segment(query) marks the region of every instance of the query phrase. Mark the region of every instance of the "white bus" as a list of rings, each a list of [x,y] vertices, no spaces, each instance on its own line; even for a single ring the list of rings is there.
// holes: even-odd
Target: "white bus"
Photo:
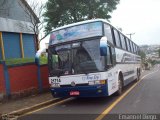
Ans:
[[[105,20],[103,19],[95,19],[76,23],[60,27],[51,32],[48,53],[49,75],[49,83],[51,87],[52,96],[57,97],[96,97],[109,96],[115,93],[118,95],[122,94],[123,87],[130,83],[131,81],[139,79],[141,72],[140,64],[141,60],[138,54],[139,47],[137,45],[121,32]]]

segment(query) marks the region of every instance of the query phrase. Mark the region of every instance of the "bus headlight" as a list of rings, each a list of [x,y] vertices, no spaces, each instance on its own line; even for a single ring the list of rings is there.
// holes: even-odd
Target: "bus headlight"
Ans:
[[[106,84],[106,80],[100,80],[100,84]]]
[[[88,84],[91,85],[106,84],[106,80],[97,80],[95,81],[89,81]]]
[[[88,84],[91,85],[95,85],[95,81],[89,81]]]

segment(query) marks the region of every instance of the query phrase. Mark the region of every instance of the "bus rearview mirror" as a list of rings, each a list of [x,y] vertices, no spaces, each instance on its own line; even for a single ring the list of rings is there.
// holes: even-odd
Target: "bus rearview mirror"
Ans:
[[[100,55],[103,56],[107,56],[107,37],[102,37],[100,40]]]

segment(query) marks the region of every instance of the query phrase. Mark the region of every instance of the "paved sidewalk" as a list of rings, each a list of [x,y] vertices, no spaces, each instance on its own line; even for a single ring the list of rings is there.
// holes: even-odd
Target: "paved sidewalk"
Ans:
[[[16,100],[12,100],[2,103],[0,103],[0,114],[5,114],[6,112],[6,114],[17,110],[22,109],[33,106],[40,103],[45,102],[49,100],[50,100],[54,99],[51,94],[52,93],[49,92],[45,93],[34,95],[27,97],[25,97],[21,99]]]

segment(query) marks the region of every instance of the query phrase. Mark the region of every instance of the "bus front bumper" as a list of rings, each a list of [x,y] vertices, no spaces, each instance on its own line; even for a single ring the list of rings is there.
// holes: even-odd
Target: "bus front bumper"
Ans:
[[[108,96],[108,89],[106,84],[104,85],[100,85],[86,86],[82,86],[68,87],[52,88],[51,87],[51,92],[53,96],[54,97],[58,98],[69,97],[99,97]],[[72,95],[71,92],[77,92],[80,94],[76,95]]]

